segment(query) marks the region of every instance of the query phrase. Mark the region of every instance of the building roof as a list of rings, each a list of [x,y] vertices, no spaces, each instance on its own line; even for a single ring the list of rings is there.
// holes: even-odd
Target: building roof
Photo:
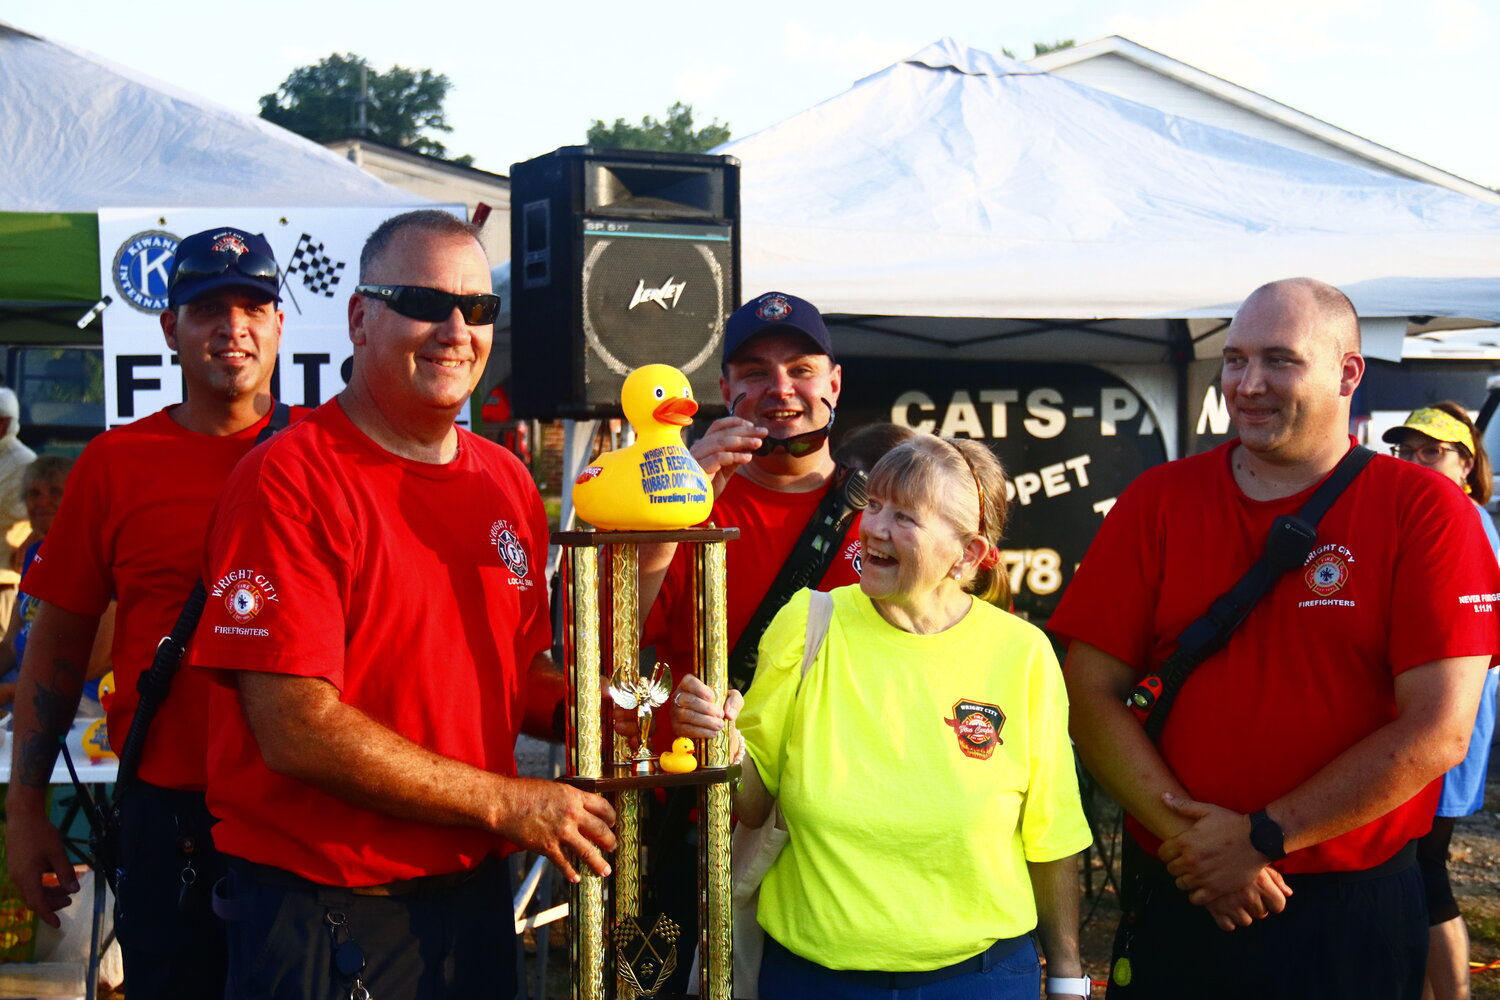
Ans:
[[[1230,81],[1120,36],[1110,36],[1071,47],[1055,50],[1028,60],[1032,66],[1172,113],[1322,155],[1443,187],[1484,201],[1500,204],[1499,192],[1379,144]]]

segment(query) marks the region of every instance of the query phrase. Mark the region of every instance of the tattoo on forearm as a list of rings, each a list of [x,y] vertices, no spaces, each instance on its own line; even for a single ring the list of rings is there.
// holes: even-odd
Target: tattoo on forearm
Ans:
[[[48,786],[61,738],[68,732],[77,708],[86,671],[86,664],[81,666],[70,659],[60,657],[53,660],[53,684],[49,687],[40,681],[34,682],[32,701],[36,714],[38,728],[32,732],[24,734],[18,744],[14,780],[29,787],[42,788]]]

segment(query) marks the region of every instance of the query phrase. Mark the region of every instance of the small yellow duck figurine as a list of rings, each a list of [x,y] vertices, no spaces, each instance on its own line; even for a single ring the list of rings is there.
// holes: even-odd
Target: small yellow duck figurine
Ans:
[[[577,515],[597,528],[608,530],[647,530],[687,528],[708,518],[713,500],[707,477],[682,441],[681,428],[689,424],[697,408],[688,379],[673,366],[654,364],[635,369],[622,384],[621,402],[624,413],[637,434],[634,445],[600,455],[578,476],[573,489],[573,502]]]
[[[669,773],[686,773],[695,770],[698,765],[693,741],[689,738],[681,737],[675,739],[672,745],[672,750],[662,753],[659,758],[659,763],[662,770]]]

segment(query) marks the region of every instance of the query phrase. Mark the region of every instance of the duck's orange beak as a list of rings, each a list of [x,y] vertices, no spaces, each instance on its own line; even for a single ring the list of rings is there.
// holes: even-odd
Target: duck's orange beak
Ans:
[[[691,423],[692,416],[696,413],[698,406],[694,400],[681,397],[674,397],[663,402],[656,407],[653,412],[654,419],[661,423],[685,426]]]

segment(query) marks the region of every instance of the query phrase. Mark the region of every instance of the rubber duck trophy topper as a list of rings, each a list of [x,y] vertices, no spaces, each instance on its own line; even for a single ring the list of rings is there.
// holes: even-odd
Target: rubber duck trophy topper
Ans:
[[[712,508],[712,494],[705,474],[682,441],[681,433],[698,409],[687,378],[677,369],[660,363],[637,368],[624,381],[621,392],[622,410],[637,434],[634,445],[600,455],[578,476],[573,489],[573,504],[580,518],[603,530],[650,530],[686,528],[706,520]]]

